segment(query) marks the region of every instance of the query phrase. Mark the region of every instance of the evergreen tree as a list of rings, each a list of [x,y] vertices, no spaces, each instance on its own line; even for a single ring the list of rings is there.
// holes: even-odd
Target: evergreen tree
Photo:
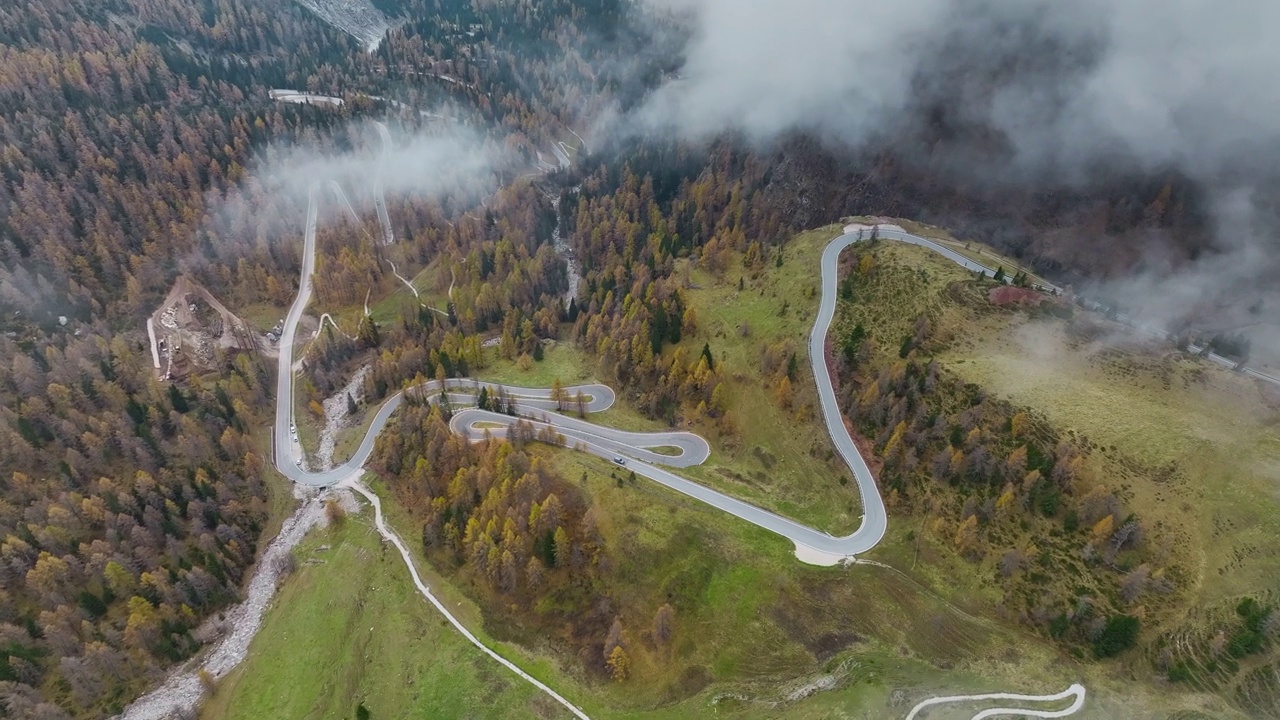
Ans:
[[[366,317],[360,326],[357,340],[364,348],[372,348],[380,345],[381,339],[379,327],[372,317]]]
[[[708,369],[714,370],[715,366],[715,362],[709,347],[709,343],[704,343],[704,346],[701,352],[701,356],[707,361]]]
[[[182,392],[176,384],[170,384],[168,392],[171,404],[174,410],[180,414],[186,414],[190,409],[190,405]]]

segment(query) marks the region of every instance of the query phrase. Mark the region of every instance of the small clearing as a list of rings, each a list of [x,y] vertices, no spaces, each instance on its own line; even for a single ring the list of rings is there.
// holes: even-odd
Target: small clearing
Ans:
[[[267,342],[259,338],[249,325],[229,310],[206,289],[187,275],[180,275],[163,302],[148,320],[147,327],[152,347],[153,360],[163,380],[177,380],[192,374],[216,369],[219,351],[260,351]]]

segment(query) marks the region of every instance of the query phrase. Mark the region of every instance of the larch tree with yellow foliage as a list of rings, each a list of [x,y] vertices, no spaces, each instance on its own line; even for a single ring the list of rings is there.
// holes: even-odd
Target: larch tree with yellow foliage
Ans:
[[[961,523],[954,536],[954,543],[956,547],[961,553],[965,553],[975,548],[978,540],[977,523],[977,515],[970,515]]]
[[[614,681],[620,683],[624,682],[630,676],[630,658],[622,646],[618,645],[613,650],[608,657],[607,664]]]
[[[1096,523],[1091,530],[1091,538],[1096,542],[1104,542],[1110,538],[1114,532],[1115,526],[1114,515],[1108,515]]]

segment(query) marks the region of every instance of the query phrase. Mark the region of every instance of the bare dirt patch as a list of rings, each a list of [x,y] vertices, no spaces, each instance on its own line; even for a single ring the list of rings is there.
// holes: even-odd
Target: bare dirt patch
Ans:
[[[1002,306],[1016,305],[1021,306],[1036,306],[1048,299],[1044,295],[1034,290],[1012,286],[999,286],[991,289],[988,294],[988,299],[993,305]]]
[[[188,276],[182,274],[175,281],[169,293],[148,321],[155,356],[159,363],[158,371],[164,379],[177,380],[192,374],[216,369],[225,353],[239,351],[256,352],[262,350],[261,341],[249,325],[229,310],[206,289]]]

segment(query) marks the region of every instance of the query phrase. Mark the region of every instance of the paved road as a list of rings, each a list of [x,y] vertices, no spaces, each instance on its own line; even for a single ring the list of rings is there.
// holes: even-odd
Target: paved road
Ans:
[[[936,697],[920,702],[910,711],[905,720],[914,720],[926,708],[936,705],[960,702],[991,701],[990,700],[1025,702],[1056,702],[1071,697],[1074,701],[1068,706],[1058,710],[1041,710],[1020,708],[998,707],[983,710],[972,716],[969,720],[982,720],[995,717],[1007,717],[1060,718],[1070,716],[1082,708],[1085,700],[1086,692],[1085,687],[1077,683],[1070,686],[1062,692],[1051,695],[1031,695],[1008,693],[993,693],[976,695]]]
[[[836,262],[840,250],[859,239],[853,232],[835,240],[823,255],[823,303],[812,335],[811,352],[828,429],[840,452],[855,473],[866,514],[860,530],[840,539],[701,485],[659,467],[686,467],[706,461],[711,449],[703,438],[688,432],[631,433],[604,427],[555,412],[550,389],[506,388],[521,414],[534,416],[536,426],[548,427],[566,438],[566,445],[621,463],[638,474],[792,540],[800,557],[828,564],[871,550],[884,534],[888,519],[872,476],[843,425],[821,349],[836,304]],[[297,324],[311,297],[315,256],[318,184],[310,189],[300,290],[286,317],[279,348],[274,461],[281,473],[300,484],[329,487],[359,474],[377,438],[404,395],[395,395],[381,405],[359,447],[344,464],[326,472],[310,472],[300,467],[300,451],[293,428],[293,350]],[[500,386],[466,379],[450,379],[441,384],[435,380],[412,390],[425,398],[438,397],[443,391],[454,404],[474,404],[474,393],[485,384],[492,395]],[[453,429],[479,437],[478,423],[496,425],[489,432],[503,436],[516,418],[478,410],[464,411],[454,416]],[[589,413],[605,410],[614,402],[614,393],[603,384],[564,388],[570,399],[580,391],[590,398],[584,410]],[[681,454],[670,456],[650,449],[664,446],[678,449]]]

